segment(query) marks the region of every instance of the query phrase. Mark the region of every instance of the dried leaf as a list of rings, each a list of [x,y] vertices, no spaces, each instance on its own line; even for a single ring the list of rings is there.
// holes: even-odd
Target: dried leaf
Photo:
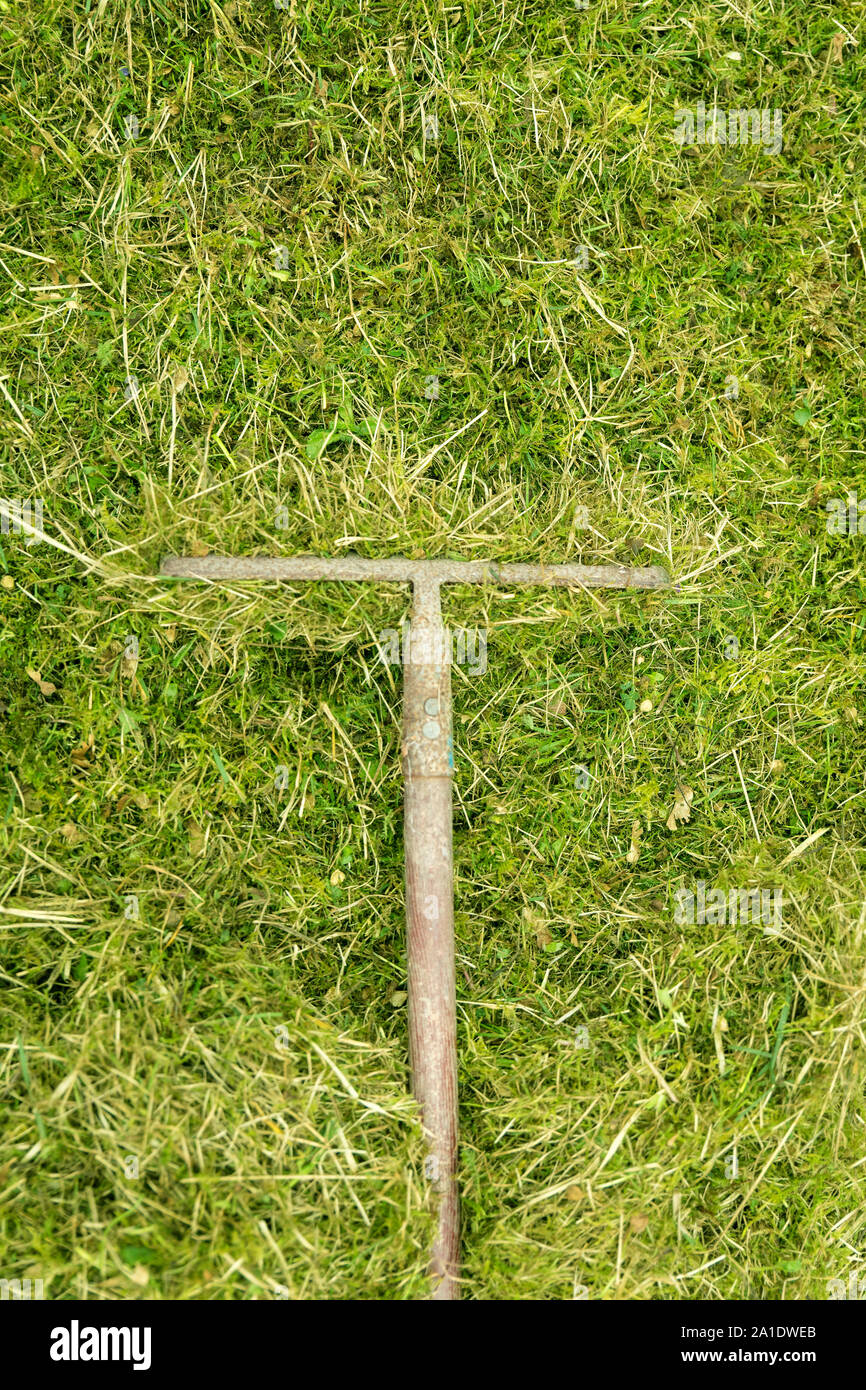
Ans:
[[[679,786],[676,795],[674,805],[666,823],[668,829],[672,831],[677,830],[679,821],[689,821],[691,813],[691,806],[694,795],[693,789],[686,786]]]
[[[568,1201],[579,1202],[584,1200],[585,1196],[585,1192],[580,1186],[572,1185],[566,1190],[565,1195]]]
[[[635,820],[632,827],[631,842],[629,850],[626,857],[629,864],[633,865],[638,862],[640,851],[640,844],[643,832],[642,826],[640,820]]]
[[[77,771],[88,771],[92,765],[95,754],[93,731],[91,731],[85,743],[71,751],[70,757]]]
[[[26,673],[39,687],[42,694],[47,697],[56,693],[57,688],[53,683],[42,680],[41,673],[33,668],[26,668]]]
[[[531,907],[525,906],[522,913],[524,920],[534,933],[537,945],[541,949],[552,943],[553,938],[542,915]]]
[[[649,1218],[645,1213],[639,1212],[632,1215],[629,1223],[631,1231],[636,1234],[640,1234],[645,1230],[649,1223]]]

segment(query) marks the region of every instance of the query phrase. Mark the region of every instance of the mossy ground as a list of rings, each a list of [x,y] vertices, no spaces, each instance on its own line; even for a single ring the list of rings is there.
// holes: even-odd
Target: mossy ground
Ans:
[[[207,588],[155,578],[165,553],[361,553],[665,563],[679,587],[656,596],[449,590],[447,621],[488,632],[487,673],[455,668],[455,840],[466,1295],[486,1299],[825,1297],[827,1280],[865,1269],[864,536],[828,535],[826,501],[866,487],[863,465],[864,177],[862,11],[851,3],[460,3],[432,7],[419,0],[95,4],[3,2],[2,497],[42,500],[45,542],[0,536],[2,704],[0,1046],[0,1275],[43,1277],[49,1298],[418,1298],[432,1222],[416,1113],[407,1091],[398,674],[377,657],[376,636],[406,616],[406,592],[357,586]],[[676,144],[674,112],[697,104],[783,111],[783,149]],[[782,925],[677,924],[673,894],[697,883],[782,889]],[[690,818],[666,824],[683,787],[693,790]]]

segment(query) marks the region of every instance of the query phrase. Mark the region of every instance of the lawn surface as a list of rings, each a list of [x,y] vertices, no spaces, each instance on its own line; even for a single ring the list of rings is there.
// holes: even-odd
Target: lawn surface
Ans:
[[[466,1297],[485,1299],[824,1299],[828,1280],[866,1274],[865,535],[830,533],[828,503],[866,492],[863,440],[865,158],[863,8],[850,2],[707,4],[350,0],[0,2],[2,206],[0,645],[0,1276],[43,1278],[50,1299],[420,1298],[433,1209],[407,1076],[398,669],[381,661],[376,639],[408,614],[400,587],[197,585],[157,577],[166,553],[362,554],[664,564],[677,587],[644,596],[450,588],[445,620],[486,634],[487,672],[455,666],[455,873]],[[677,143],[678,110],[780,111],[782,145]],[[677,921],[678,891],[778,889],[779,922]]]

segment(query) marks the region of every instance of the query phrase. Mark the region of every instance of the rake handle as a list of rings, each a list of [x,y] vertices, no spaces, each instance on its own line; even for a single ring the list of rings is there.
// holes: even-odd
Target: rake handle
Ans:
[[[456,1175],[458,1136],[455,965],[453,916],[452,759],[450,656],[441,619],[438,584],[416,584],[409,636],[404,636],[404,694],[402,756],[404,783],[404,842],[406,899],[409,1050],[413,1092],[419,1104],[428,1148],[425,1173],[438,1197],[437,1231],[431,1254],[432,1298],[439,1301],[459,1298],[459,1210]]]

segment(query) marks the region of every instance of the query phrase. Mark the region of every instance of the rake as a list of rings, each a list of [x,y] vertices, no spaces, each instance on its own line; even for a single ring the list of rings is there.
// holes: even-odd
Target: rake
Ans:
[[[413,1093],[418,1100],[428,1152],[424,1170],[438,1199],[437,1228],[430,1259],[431,1299],[441,1301],[459,1298],[459,1206],[457,1182],[458,1118],[455,973],[453,912],[452,797],[453,753],[450,669],[451,654],[441,617],[440,590],[443,584],[551,586],[575,590],[600,588],[651,590],[668,586],[668,575],[661,567],[631,568],[619,565],[546,565],[393,558],[371,559],[348,555],[339,558],[167,557],[161,567],[163,575],[211,582],[249,580],[292,582],[351,581],[412,584],[413,594],[409,641],[405,642],[401,755],[404,784],[404,835],[407,953],[409,1054]]]

